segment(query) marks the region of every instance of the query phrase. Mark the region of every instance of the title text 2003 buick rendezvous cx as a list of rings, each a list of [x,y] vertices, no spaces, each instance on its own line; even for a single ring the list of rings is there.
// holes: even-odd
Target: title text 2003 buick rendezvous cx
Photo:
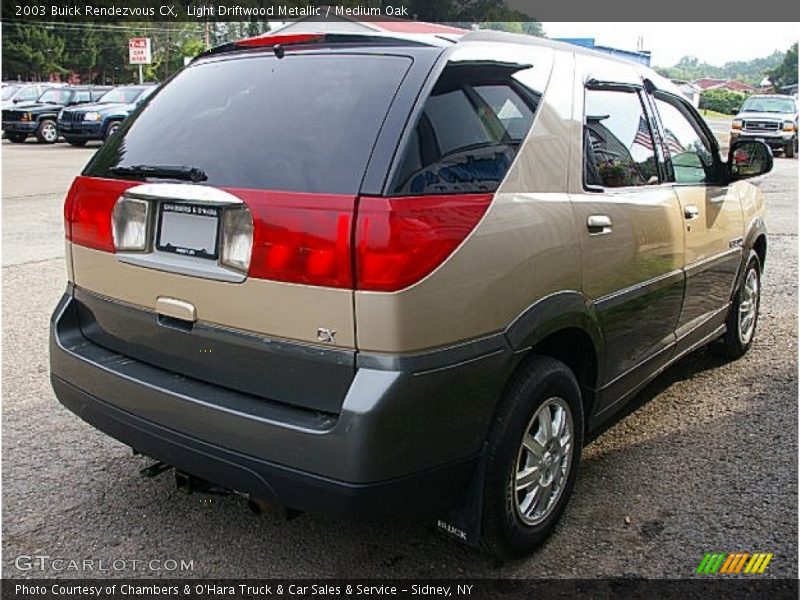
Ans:
[[[60,401],[92,425],[195,481],[210,482],[286,508],[364,517],[411,515],[433,517],[449,532],[505,557],[527,554],[553,529],[572,491],[585,435],[671,362],[710,341],[732,359],[745,354],[754,339],[766,245],[761,192],[742,179],[769,171],[772,153],[761,141],[742,142],[723,163],[711,132],[671,84],[647,69],[565,45],[499,33],[473,32],[462,37],[299,35],[255,38],[209,51],[148,99],[94,157],[68,193],[65,209],[70,284],[52,319],[51,380]]]

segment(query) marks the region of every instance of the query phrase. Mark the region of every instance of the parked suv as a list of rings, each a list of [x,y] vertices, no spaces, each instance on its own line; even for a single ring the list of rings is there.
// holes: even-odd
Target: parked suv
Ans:
[[[12,108],[17,104],[24,102],[33,102],[47,89],[51,87],[55,87],[59,84],[45,83],[7,82],[3,82],[2,89],[2,109]]]
[[[84,146],[89,140],[104,140],[111,136],[117,130],[124,119],[157,88],[153,85],[142,85],[140,86],[121,86],[108,91],[94,104],[83,104],[77,107],[63,109],[58,116],[58,131],[71,146]]]
[[[172,79],[101,148],[69,190],[65,206],[69,284],[52,318],[51,375],[58,399],[89,424],[175,469],[182,489],[202,489],[210,483],[249,494],[254,503],[359,517],[433,516],[447,533],[503,556],[523,556],[550,534],[570,498],[585,437],[675,360],[710,342],[732,360],[750,349],[756,327],[766,244],[762,193],[743,179],[771,169],[770,149],[757,140],[734,144],[728,162],[722,162],[713,134],[673,85],[649,69],[568,45],[496,32],[471,32],[461,37],[387,37],[272,34],[209,51]]]
[[[793,158],[798,151],[798,114],[797,101],[794,97],[786,95],[752,95],[746,99],[732,123],[732,128],[730,138],[732,144],[735,140],[754,139],[764,141],[773,149],[782,150],[787,158]]]
[[[18,104],[15,108],[2,110],[2,124],[5,136],[13,143],[24,143],[29,136],[33,135],[41,143],[52,144],[58,140],[57,117],[59,112],[66,107],[96,101],[111,88],[110,87],[98,86],[91,87],[80,86],[76,87],[63,87],[46,89],[35,102]]]

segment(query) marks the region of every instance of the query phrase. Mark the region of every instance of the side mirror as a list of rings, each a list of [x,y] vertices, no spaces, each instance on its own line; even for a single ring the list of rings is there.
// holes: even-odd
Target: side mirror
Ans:
[[[754,177],[767,173],[773,169],[773,155],[771,149],[765,142],[756,140],[741,140],[734,143],[730,148],[727,166],[732,181]]]

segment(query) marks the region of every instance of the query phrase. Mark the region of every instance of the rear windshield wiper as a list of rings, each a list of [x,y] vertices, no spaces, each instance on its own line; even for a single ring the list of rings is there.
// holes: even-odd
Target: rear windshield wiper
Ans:
[[[135,165],[131,166],[123,166],[113,167],[109,169],[110,173],[123,176],[144,177],[167,179],[172,179],[196,182],[206,181],[208,178],[207,174],[201,169],[196,167],[182,166],[164,166],[142,165]]]

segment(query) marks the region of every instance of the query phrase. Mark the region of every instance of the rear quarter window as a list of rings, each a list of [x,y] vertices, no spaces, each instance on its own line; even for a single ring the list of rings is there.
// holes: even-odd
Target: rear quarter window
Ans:
[[[131,123],[124,135],[107,142],[87,168],[86,175],[107,177],[111,167],[141,165],[198,167],[207,173],[209,185],[321,193],[357,194],[372,149],[392,99],[413,60],[403,56],[359,54],[286,54],[281,60],[270,54],[206,61],[187,68],[150,100],[147,108]]]
[[[390,191],[397,195],[419,195],[494,192],[500,185],[533,123],[549,72],[549,64],[538,66],[531,64],[494,61],[488,59],[449,63],[443,70],[427,98],[399,156],[398,165],[390,185]]]

